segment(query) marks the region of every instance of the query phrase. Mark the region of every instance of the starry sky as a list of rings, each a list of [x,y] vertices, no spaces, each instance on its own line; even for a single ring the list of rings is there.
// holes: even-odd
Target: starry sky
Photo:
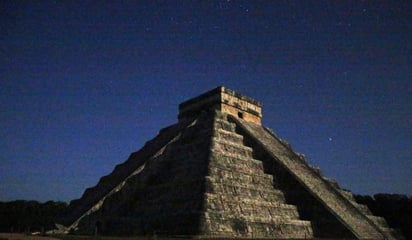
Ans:
[[[0,202],[20,199],[44,201],[51,200],[69,201],[80,197],[85,189],[95,185],[100,177],[111,172],[115,165],[125,161],[131,153],[138,150],[162,128],[176,123],[179,103],[221,85],[263,102],[263,124],[273,129],[277,135],[291,143],[295,151],[305,153],[310,164],[319,166],[325,176],[338,180],[340,186],[359,194],[396,193],[412,195],[412,1],[404,1],[120,1],[84,1],[0,1]]]

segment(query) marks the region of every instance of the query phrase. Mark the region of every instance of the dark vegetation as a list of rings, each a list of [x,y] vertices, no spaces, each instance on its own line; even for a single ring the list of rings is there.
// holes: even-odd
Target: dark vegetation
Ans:
[[[35,201],[16,200],[18,201],[4,202],[0,202],[0,232],[41,232],[55,228],[54,224],[62,217],[67,208],[67,204],[63,202],[58,202],[50,201],[42,203]]]
[[[390,227],[401,230],[406,239],[412,239],[412,197],[404,195],[394,194],[377,194],[372,197],[372,196],[355,195],[355,200],[359,203],[367,205],[373,214],[375,215],[384,217]]]
[[[36,201],[29,201],[20,200],[8,202],[0,202],[0,232],[40,232],[56,228],[53,224],[61,222],[67,210],[67,204],[63,202],[59,202],[49,201],[44,203],[40,203]],[[390,227],[401,230],[406,239],[412,239],[412,207],[412,198],[405,195],[393,194],[377,194],[373,196],[354,195],[358,203],[367,205],[374,215],[381,216],[386,219]],[[240,232],[244,227],[241,221],[235,223]]]

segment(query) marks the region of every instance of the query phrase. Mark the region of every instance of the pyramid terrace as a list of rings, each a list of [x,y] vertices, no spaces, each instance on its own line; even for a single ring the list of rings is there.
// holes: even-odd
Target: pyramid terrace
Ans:
[[[140,150],[133,152],[127,160],[117,165],[111,173],[101,178],[97,185],[86,190],[81,198],[71,202],[65,228],[60,229],[63,233],[139,236],[161,235],[166,237],[264,239],[316,239],[320,238],[398,240],[404,239],[401,234],[388,226],[384,218],[373,215],[367,207],[356,202],[351,192],[340,188],[337,182],[324,176],[318,168],[310,165],[303,155],[295,152],[286,141],[282,140],[261,124],[262,112],[262,103],[223,87],[219,87],[179,104],[178,122],[160,130],[157,136],[147,142]]]

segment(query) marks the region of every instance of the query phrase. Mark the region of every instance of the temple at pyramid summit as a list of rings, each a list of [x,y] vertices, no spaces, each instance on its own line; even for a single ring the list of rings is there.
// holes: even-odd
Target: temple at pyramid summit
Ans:
[[[80,199],[72,201],[65,231],[81,234],[94,234],[124,236],[148,235],[205,238],[315,239],[322,238],[345,239],[403,239],[398,232],[390,228],[382,217],[374,216],[366,206],[356,203],[351,192],[341,189],[335,181],[323,176],[317,167],[311,166],[301,154],[294,152],[288,143],[276,136],[274,132],[261,125],[262,113],[262,103],[224,87],[219,87],[179,104],[178,122],[162,129],[157,136],[148,142],[138,151],[131,154],[128,160],[116,166],[110,174],[101,178],[97,185],[86,190]]]

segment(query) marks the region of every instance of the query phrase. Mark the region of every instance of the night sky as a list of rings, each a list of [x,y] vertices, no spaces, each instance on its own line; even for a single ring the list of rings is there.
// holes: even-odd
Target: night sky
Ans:
[[[80,197],[84,190],[95,185],[101,176],[109,174],[116,164],[124,162],[131,153],[138,150],[162,128],[176,123],[179,103],[221,85],[263,102],[263,124],[273,129],[277,135],[291,143],[295,151],[305,154],[310,164],[319,166],[325,176],[338,180],[340,186],[359,194],[396,193],[412,195],[412,1],[114,1],[84,1],[0,1],[0,202],[20,199],[44,201],[49,200],[69,201]]]

